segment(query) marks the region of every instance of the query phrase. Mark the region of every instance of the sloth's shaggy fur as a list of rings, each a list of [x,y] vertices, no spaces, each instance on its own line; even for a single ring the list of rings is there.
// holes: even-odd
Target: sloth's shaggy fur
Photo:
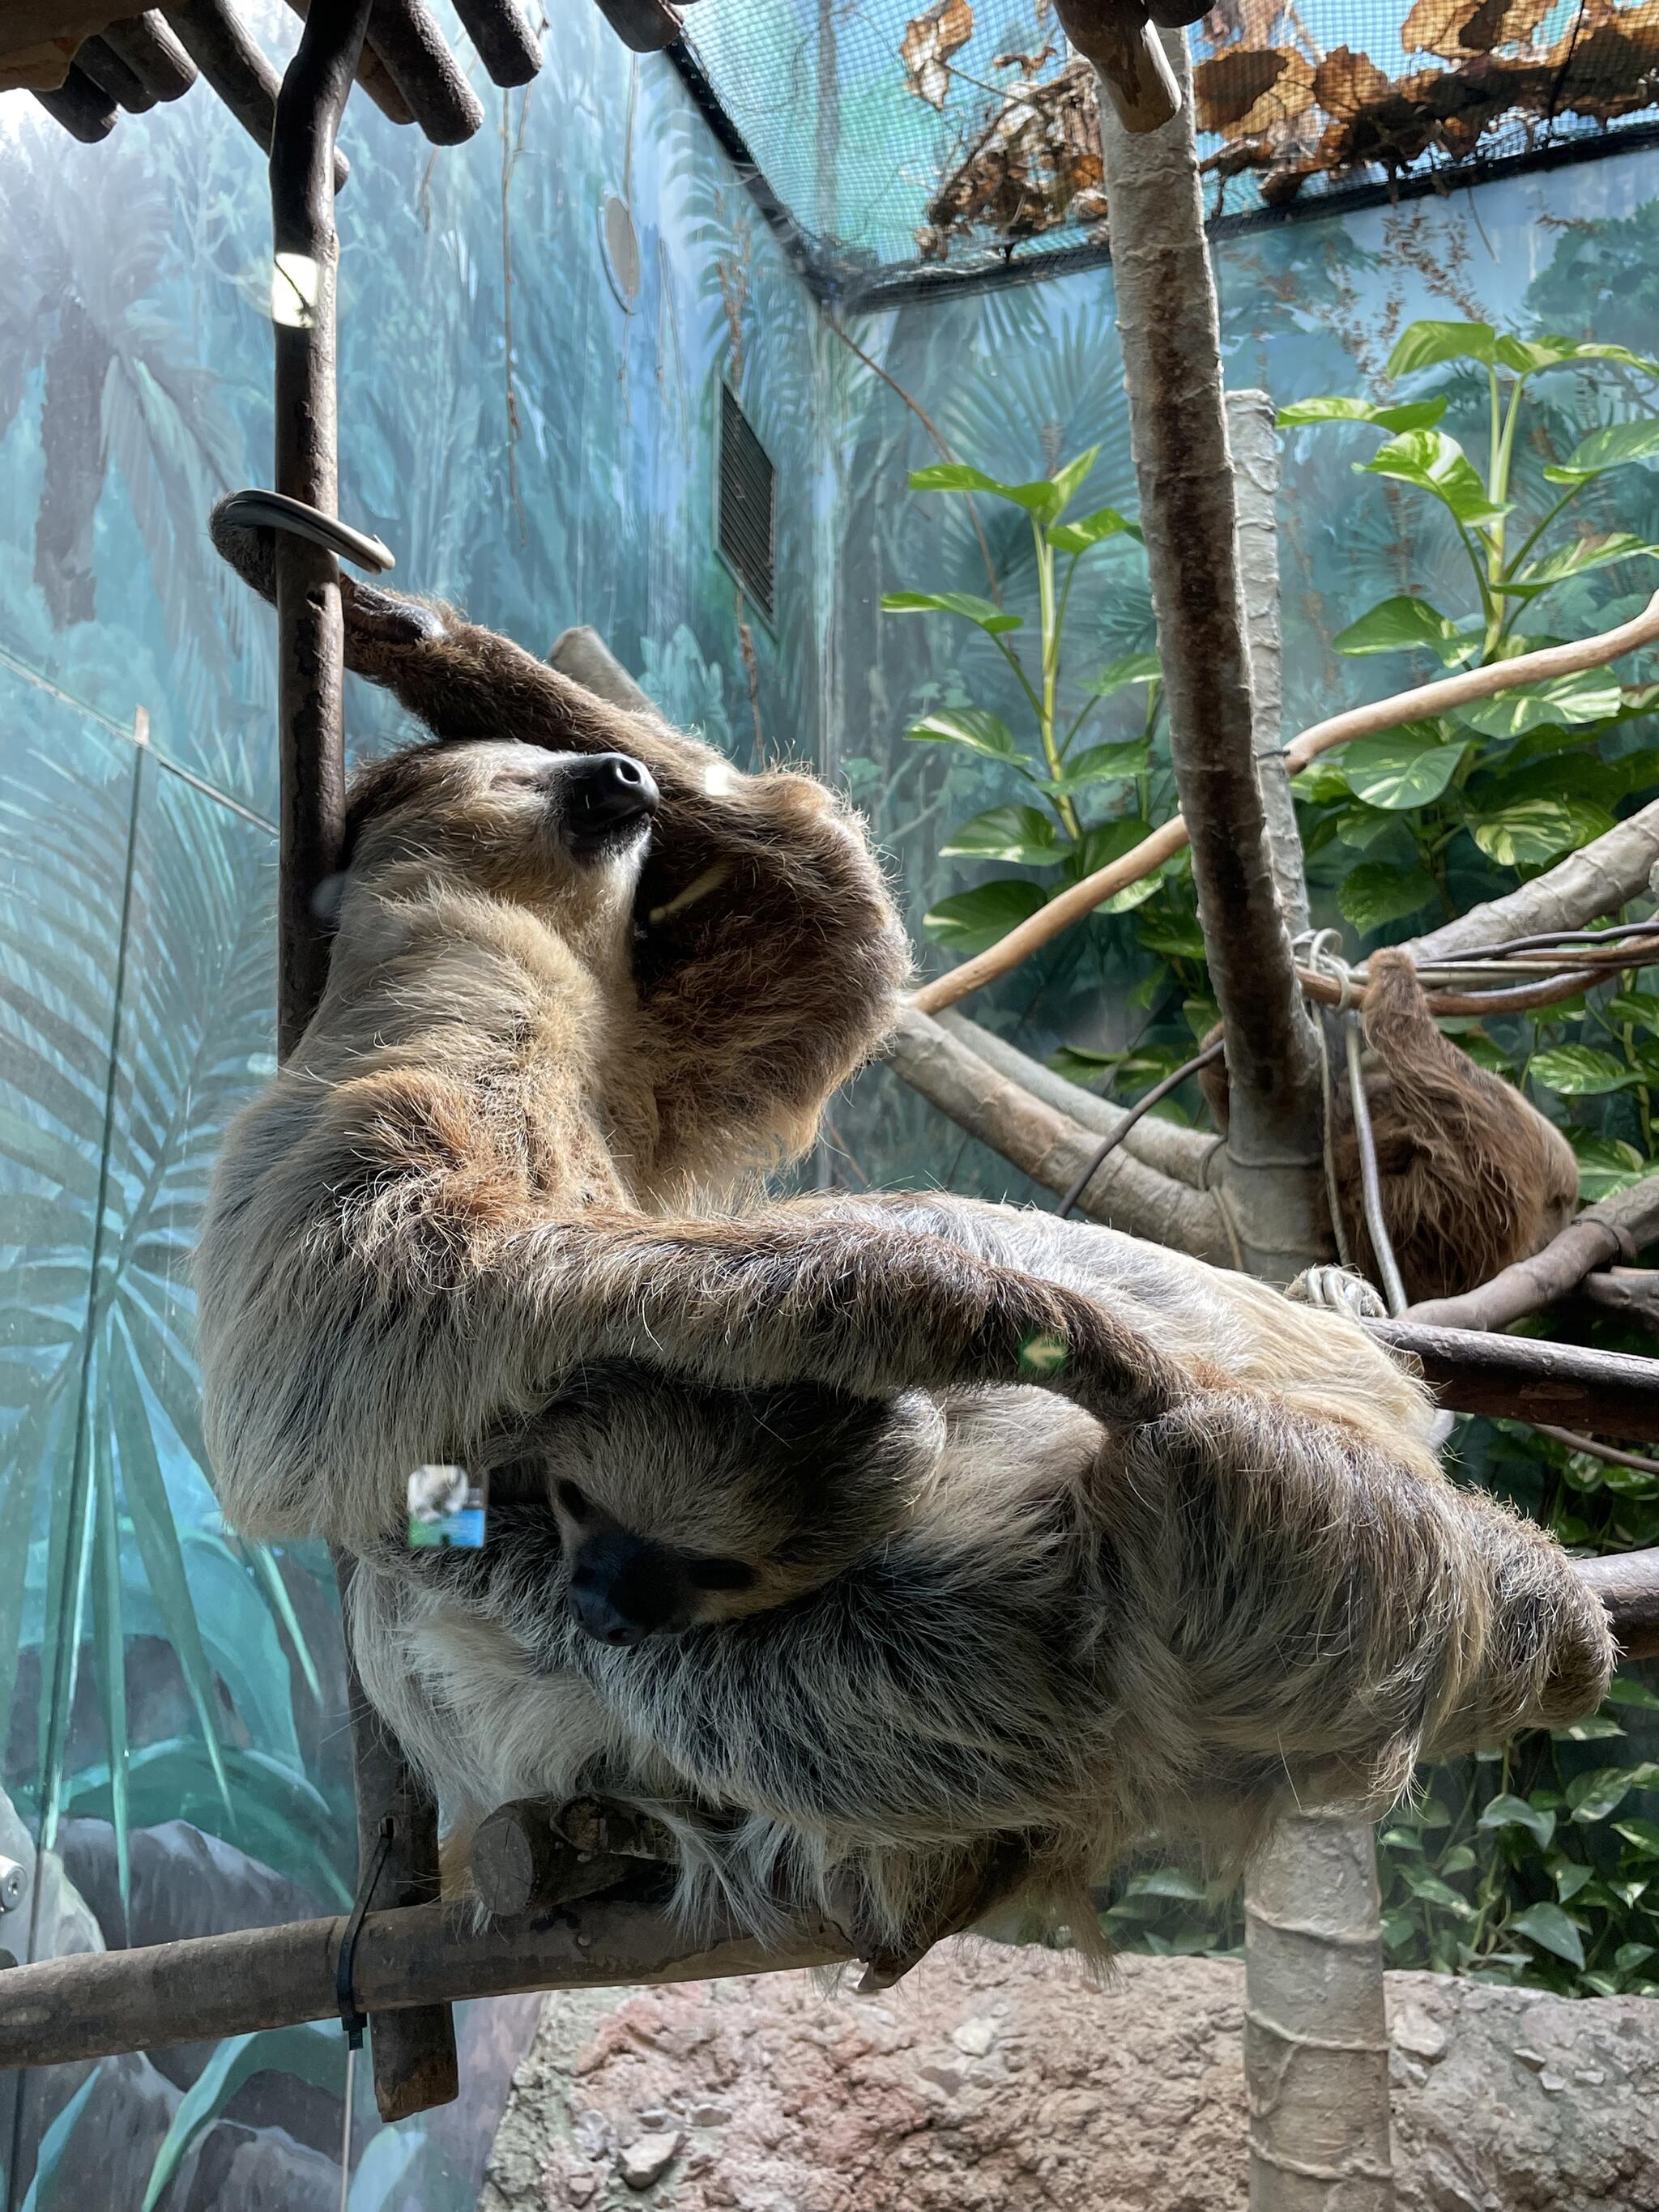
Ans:
[[[1438,1030],[1408,953],[1387,949],[1370,956],[1363,1022],[1368,1051],[1363,1073],[1376,1154],[1383,1217],[1408,1297],[1414,1301],[1459,1295],[1542,1249],[1572,1219],[1579,1193],[1577,1160],[1563,1133],[1512,1086],[1478,1066]],[[1331,1146],[1346,1240],[1356,1267],[1375,1282],[1378,1271],[1364,1212],[1358,1146],[1346,1081],[1338,1085]],[[1224,1133],[1228,1127],[1226,1067],[1223,1060],[1202,1070],[1199,1079],[1217,1127]]]
[[[720,1899],[756,1929],[805,1902],[842,1912],[869,1952],[902,1954],[1020,1885],[1067,1909],[1116,1856],[1152,1832],[1190,1832],[1235,1859],[1288,1791],[1378,1806],[1400,1789],[1417,1754],[1592,1708],[1610,1663],[1605,1621],[1548,1538],[1440,1475],[1424,1394],[1345,1316],[1292,1306],[1258,1285],[1105,1231],[949,1198],[751,1200],[755,1168],[805,1143],[830,1091],[880,1040],[904,969],[902,936],[857,826],[810,778],[743,775],[653,720],[607,710],[499,638],[356,587],[347,591],[349,657],[399,691],[445,738],[368,771],[354,793],[349,860],[326,996],[298,1049],[227,1137],[201,1247],[199,1283],[209,1442],[227,1515],[250,1534],[322,1534],[354,1552],[353,1638],[367,1687],[462,1829],[507,1796],[597,1791],[650,1808],[683,1838],[680,1910],[695,1917]],[[746,1562],[755,1577],[680,1634],[611,1650],[579,1632],[566,1599],[565,1480],[642,1537]],[[573,761],[615,748],[646,763],[664,790],[654,830],[580,854],[561,828]],[[401,1543],[408,1474],[434,1460],[496,1476],[489,1544],[478,1555],[408,1553]]]

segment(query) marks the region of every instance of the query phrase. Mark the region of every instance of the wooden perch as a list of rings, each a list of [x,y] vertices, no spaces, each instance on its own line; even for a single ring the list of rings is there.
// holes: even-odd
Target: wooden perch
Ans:
[[[1659,802],[1655,802],[1534,882],[1431,933],[1409,948],[1419,959],[1526,929],[1572,925],[1620,905],[1641,889],[1659,855]],[[1659,641],[1658,592],[1640,617],[1602,634],[1454,676],[1327,719],[1303,732],[1286,750],[1286,768],[1295,775],[1319,755],[1362,736],[1376,734],[1520,687],[1600,666]],[[1120,858],[1062,892],[987,951],[921,987],[911,1002],[926,1012],[935,1012],[1003,975],[1112,896],[1154,872],[1189,842],[1185,818],[1179,813]],[[1539,896],[1541,884],[1560,881],[1565,902],[1556,915]],[[1635,861],[1645,854],[1646,864],[1632,881]],[[1519,918],[1513,930],[1504,924],[1510,913]]]
[[[103,43],[118,55],[158,101],[169,101],[183,96],[197,81],[198,70],[158,10],[152,9],[141,15],[110,24],[102,34]]]
[[[270,152],[279,87],[277,73],[223,0],[167,0],[162,12],[189,56],[227,107],[264,151]],[[344,187],[350,166],[337,149],[332,161],[332,188],[337,192]]]
[[[928,1017],[907,1008],[886,1049],[886,1057],[906,1082],[957,1122],[1056,1195],[1065,1193],[1099,1148],[1099,1133],[1035,1097]],[[1148,1168],[1126,1148],[1112,1155],[1081,1195],[1078,1210],[1139,1236],[1224,1266],[1233,1261],[1233,1246],[1218,1199]]]
[[[1462,1328],[1425,1325],[1419,1307],[1395,1320],[1365,1322],[1369,1334],[1417,1363],[1443,1407],[1453,1412],[1566,1427],[1626,1440],[1659,1440],[1659,1360]]]

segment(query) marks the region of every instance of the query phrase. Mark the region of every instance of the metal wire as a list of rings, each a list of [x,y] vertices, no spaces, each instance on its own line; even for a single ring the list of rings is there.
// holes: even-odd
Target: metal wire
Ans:
[[[1116,1130],[1105,1138],[1060,1201],[1055,1218],[1067,1218],[1102,1166],[1142,1116],[1194,1074],[1219,1059],[1224,1049],[1224,1039],[1219,1037],[1158,1083],[1130,1108]]]

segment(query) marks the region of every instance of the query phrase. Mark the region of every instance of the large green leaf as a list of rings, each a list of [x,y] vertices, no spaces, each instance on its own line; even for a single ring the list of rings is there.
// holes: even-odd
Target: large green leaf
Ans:
[[[1580,1199],[1586,1204],[1596,1202],[1634,1184],[1650,1170],[1642,1154],[1633,1146],[1620,1139],[1593,1131],[1574,1128],[1567,1132],[1577,1159]]]
[[[1621,1803],[1632,1789],[1651,1787],[1659,1775],[1659,1769],[1646,1761],[1629,1767],[1596,1769],[1574,1777],[1566,1785],[1565,1794],[1574,1822],[1589,1826],[1607,1818]]]
[[[908,727],[905,737],[912,742],[951,742],[986,757],[1007,761],[1018,759],[1018,748],[1012,733],[999,715],[980,709],[938,709]]]
[[[1521,374],[1529,374],[1559,366],[1604,362],[1633,369],[1650,377],[1659,377],[1659,365],[1621,345],[1577,339],[1555,333],[1523,340],[1506,334],[1497,341],[1496,356],[1502,363]]]
[[[1050,478],[1015,483],[998,479],[971,465],[960,464],[935,465],[911,473],[909,483],[911,489],[977,492],[1018,505],[1042,522],[1051,522],[1059,516],[1091,470],[1100,449],[1096,446],[1075,459]]]
[[[1343,750],[1340,765],[1351,790],[1369,805],[1389,811],[1407,811],[1433,803],[1444,793],[1468,749],[1462,742],[1442,743],[1436,737],[1403,729],[1355,739]]]
[[[1536,798],[1521,800],[1470,823],[1471,833],[1480,850],[1501,865],[1513,867],[1540,866],[1605,833],[1613,826],[1613,816],[1588,801]]]
[[[154,2212],[193,2144],[220,2118],[239,2089],[257,2073],[275,2071],[295,2075],[316,2087],[337,2092],[343,2087],[347,2045],[337,2025],[319,2023],[259,2031],[222,2040],[197,2078],[182,2097],[153,2162],[140,2212]]]
[[[1021,878],[998,878],[938,902],[923,917],[923,928],[941,945],[967,955],[985,949],[1038,910],[1046,901],[1042,887]]]
[[[1337,888],[1337,903],[1344,917],[1364,935],[1386,925],[1417,913],[1432,902],[1437,895],[1434,880],[1422,867],[1402,869],[1385,862],[1366,862],[1351,870]]]
[[[1545,468],[1544,474],[1548,480],[1563,484],[1584,483],[1610,470],[1659,456],[1659,417],[1645,416],[1603,427],[1583,439],[1565,464]]]
[[[1515,690],[1455,709],[1455,719],[1463,726],[1494,738],[1510,738],[1547,726],[1586,726],[1613,716],[1622,702],[1618,678],[1607,670],[1588,670]]]
[[[1481,321],[1423,319],[1410,323],[1396,341],[1386,365],[1385,374],[1392,380],[1454,361],[1467,360],[1488,362],[1493,360],[1498,336],[1492,325]]]
[[[1407,431],[1390,439],[1370,461],[1354,465],[1357,471],[1376,474],[1424,489],[1441,501],[1461,524],[1476,528],[1495,522],[1509,511],[1507,504],[1492,502],[1483,481],[1455,441],[1437,429]]]
[[[1006,804],[983,811],[952,831],[939,849],[942,857],[965,857],[1001,860],[1018,866],[1042,866],[1052,864],[1060,854],[1054,818],[1034,807]]]
[[[1386,404],[1359,397],[1323,396],[1295,402],[1279,409],[1277,420],[1280,428],[1307,427],[1336,422],[1359,422],[1371,424],[1392,433],[1435,428],[1443,416],[1448,402],[1443,396],[1395,404]]]
[[[1465,659],[1480,641],[1480,631],[1467,632],[1419,597],[1400,596],[1381,602],[1338,635],[1333,641],[1338,650],[1350,656],[1426,648],[1448,666]]]
[[[1067,757],[1061,778],[1042,783],[1038,787],[1051,797],[1069,796],[1091,785],[1140,777],[1150,770],[1151,746],[1145,738],[1093,746]]]
[[[1525,599],[1534,597],[1565,580],[1636,557],[1659,557],[1659,548],[1629,532],[1583,536],[1527,567],[1512,578],[1494,586],[1500,593]]]
[[[1046,532],[1048,542],[1058,550],[1078,555],[1113,536],[1126,535],[1137,542],[1144,542],[1144,534],[1139,526],[1111,507],[1104,507],[1073,522],[1054,525]]]
[[[1130,685],[1157,683],[1161,677],[1161,660],[1156,651],[1123,656],[1113,662],[1097,676],[1082,687],[1086,695],[1100,697],[1110,696]]]
[[[1524,1936],[1575,1966],[1582,1968],[1585,1962],[1582,1938],[1578,1927],[1558,1905],[1544,1900],[1530,1906],[1508,1921],[1509,1930]]]
[[[881,603],[884,612],[930,611],[948,612],[964,617],[990,635],[998,635],[1023,627],[1023,617],[1005,611],[990,600],[966,592],[929,593],[911,592],[884,593]]]
[[[1540,1850],[1548,1848],[1557,1823],[1554,1812],[1533,1807],[1524,1799],[1507,1793],[1494,1797],[1481,1811],[1476,1826],[1485,1832],[1510,1826],[1519,1826],[1529,1833]]]
[[[1528,1071],[1540,1085],[1562,1096],[1582,1097],[1603,1095],[1634,1085],[1642,1080],[1641,1074],[1603,1049],[1580,1043],[1568,1043],[1534,1054]]]

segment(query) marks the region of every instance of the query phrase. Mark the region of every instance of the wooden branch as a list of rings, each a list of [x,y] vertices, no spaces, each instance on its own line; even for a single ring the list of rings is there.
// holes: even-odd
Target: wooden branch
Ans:
[[[1638,1660],[1659,1657],[1659,1551],[1645,1550],[1595,1559],[1575,1560],[1577,1573],[1601,1599],[1625,1658]]]
[[[1659,1328],[1659,1270],[1615,1267],[1589,1273],[1577,1287],[1579,1296],[1605,1312],[1622,1316],[1651,1328]]]
[[[0,2068],[72,2063],[115,2052],[155,2049],[334,2016],[337,1959],[346,1922],[344,1916],[116,1952],[79,1954],[0,1972]],[[353,1985],[377,2039],[407,2009],[521,1991],[672,1983],[835,1964],[849,1957],[849,1942],[829,1923],[805,1923],[765,1946],[726,1925],[700,1940],[675,1929],[655,1906],[625,1899],[477,1929],[472,1906],[432,1905],[367,1915],[357,1943]]]
[[[641,1869],[672,1864],[675,1856],[672,1837],[659,1823],[628,1808],[587,1798],[566,1803],[544,1799],[521,1799],[500,1807],[482,1823],[473,1839],[470,1857],[471,1881],[482,1905],[496,1917],[516,1917],[603,1893]]]
[[[155,94],[113,46],[100,36],[86,39],[76,51],[76,64],[115,103],[128,112],[146,112],[157,103]]]
[[[100,143],[113,129],[118,116],[116,103],[85,71],[71,64],[61,85],[55,88],[32,88],[32,96],[62,127],[82,143]]]
[[[492,82],[501,88],[520,86],[534,78],[541,68],[540,40],[515,0],[454,0],[455,9]]]
[[[956,1121],[1056,1195],[1065,1192],[1098,1149],[1099,1135],[1001,1076],[982,1058],[927,1016],[907,1009],[887,1047],[887,1058],[905,1081]],[[1155,1172],[1123,1150],[1108,1160],[1081,1198],[1079,1211],[1133,1233],[1220,1264],[1231,1264],[1234,1251],[1217,1197]]]
[[[1443,1405],[1453,1411],[1577,1430],[1629,1441],[1659,1441],[1659,1360],[1467,1328],[1423,1325],[1414,1310],[1397,1320],[1364,1322],[1373,1338],[1416,1362]]]
[[[1486,1283],[1455,1297],[1425,1301],[1409,1310],[1405,1318],[1437,1328],[1477,1331],[1502,1330],[1523,1317],[1542,1311],[1577,1289],[1593,1271],[1603,1269],[1616,1259],[1632,1260],[1641,1249],[1659,1239],[1659,1176],[1654,1174],[1589,1207],[1540,1252],[1501,1271]]]
[[[597,0],[597,4],[624,45],[637,54],[665,50],[679,40],[683,27],[676,9],[665,0]]]
[[[1064,1116],[1103,1137],[1115,1136],[1127,1120],[1127,1110],[1066,1079],[960,1013],[948,1011],[939,1018],[939,1026],[1004,1077]],[[1155,1117],[1138,1123],[1125,1139],[1125,1149],[1149,1169],[1198,1189],[1207,1187],[1222,1141],[1216,1134]]]
[[[1236,489],[1222,380],[1218,308],[1206,237],[1184,38],[1174,33],[1166,45],[1187,107],[1180,123],[1152,139],[1132,139],[1114,116],[1102,114],[1102,137],[1115,298],[1140,508],[1169,716],[1170,755],[1191,848],[1200,919],[1224,1031],[1231,1108],[1226,1152],[1229,1195],[1249,1273],[1284,1283],[1322,1248],[1319,1042],[1297,985],[1285,912],[1278,894],[1255,757],[1255,722],[1238,551]]]
[[[197,82],[197,69],[156,9],[138,16],[110,24],[102,34],[104,43],[121,58],[159,101],[170,101],[182,96]]]
[[[1073,47],[1093,64],[1119,125],[1127,132],[1139,137],[1158,130],[1180,112],[1182,94],[1146,7],[1135,0],[1056,0],[1056,13]]]
[[[1640,892],[1659,857],[1659,801],[1656,801],[1534,881],[1406,946],[1420,961],[1535,928],[1574,926],[1616,908]],[[1287,769],[1298,773],[1314,757],[1360,736],[1375,734],[1526,684],[1602,665],[1659,640],[1659,593],[1641,616],[1607,632],[1438,681],[1310,726],[1286,750]],[[1151,875],[1188,844],[1186,823],[1178,813],[1131,851],[1057,896],[985,952],[921,987],[911,1002],[933,1013],[1003,975],[1112,896]]]
[[[1236,501],[1237,556],[1251,672],[1253,752],[1266,823],[1269,860],[1276,891],[1292,938],[1310,927],[1305,863],[1283,744],[1282,629],[1277,506],[1280,483],[1275,410],[1269,394],[1258,389],[1228,392],[1225,402]]]
[[[336,306],[338,245],[333,218],[333,143],[357,63],[372,0],[343,0],[313,10],[275,102],[270,167],[275,293],[275,489],[331,516],[337,511]],[[279,629],[278,706],[282,775],[278,914],[279,1053],[293,1053],[322,994],[329,947],[317,907],[319,890],[338,869],[343,821],[343,625],[337,557],[313,539],[279,531],[274,550]],[[350,1660],[348,1625],[348,1679],[358,1794],[360,1864],[389,1838],[377,1894],[403,1906],[439,1895],[436,1814],[363,1694]],[[374,2034],[372,2051],[377,2101],[388,2121],[455,2098],[459,2087],[453,2025],[447,2006],[417,2007]],[[349,1566],[337,1559],[344,1615],[349,1620]]]
[[[268,154],[271,149],[279,82],[274,68],[223,0],[167,0],[161,11],[199,71],[256,143]],[[336,149],[332,163],[332,190],[343,190],[350,171],[345,157]]]
[[[483,111],[452,52],[442,29],[422,0],[374,0],[368,31],[373,48],[426,137],[434,144],[448,145],[471,139],[483,124]]]
[[[366,37],[355,75],[356,82],[392,123],[403,128],[413,125],[415,114],[403,96],[373,46],[372,40]],[[291,11],[304,21],[308,15],[311,0],[285,0]]]

